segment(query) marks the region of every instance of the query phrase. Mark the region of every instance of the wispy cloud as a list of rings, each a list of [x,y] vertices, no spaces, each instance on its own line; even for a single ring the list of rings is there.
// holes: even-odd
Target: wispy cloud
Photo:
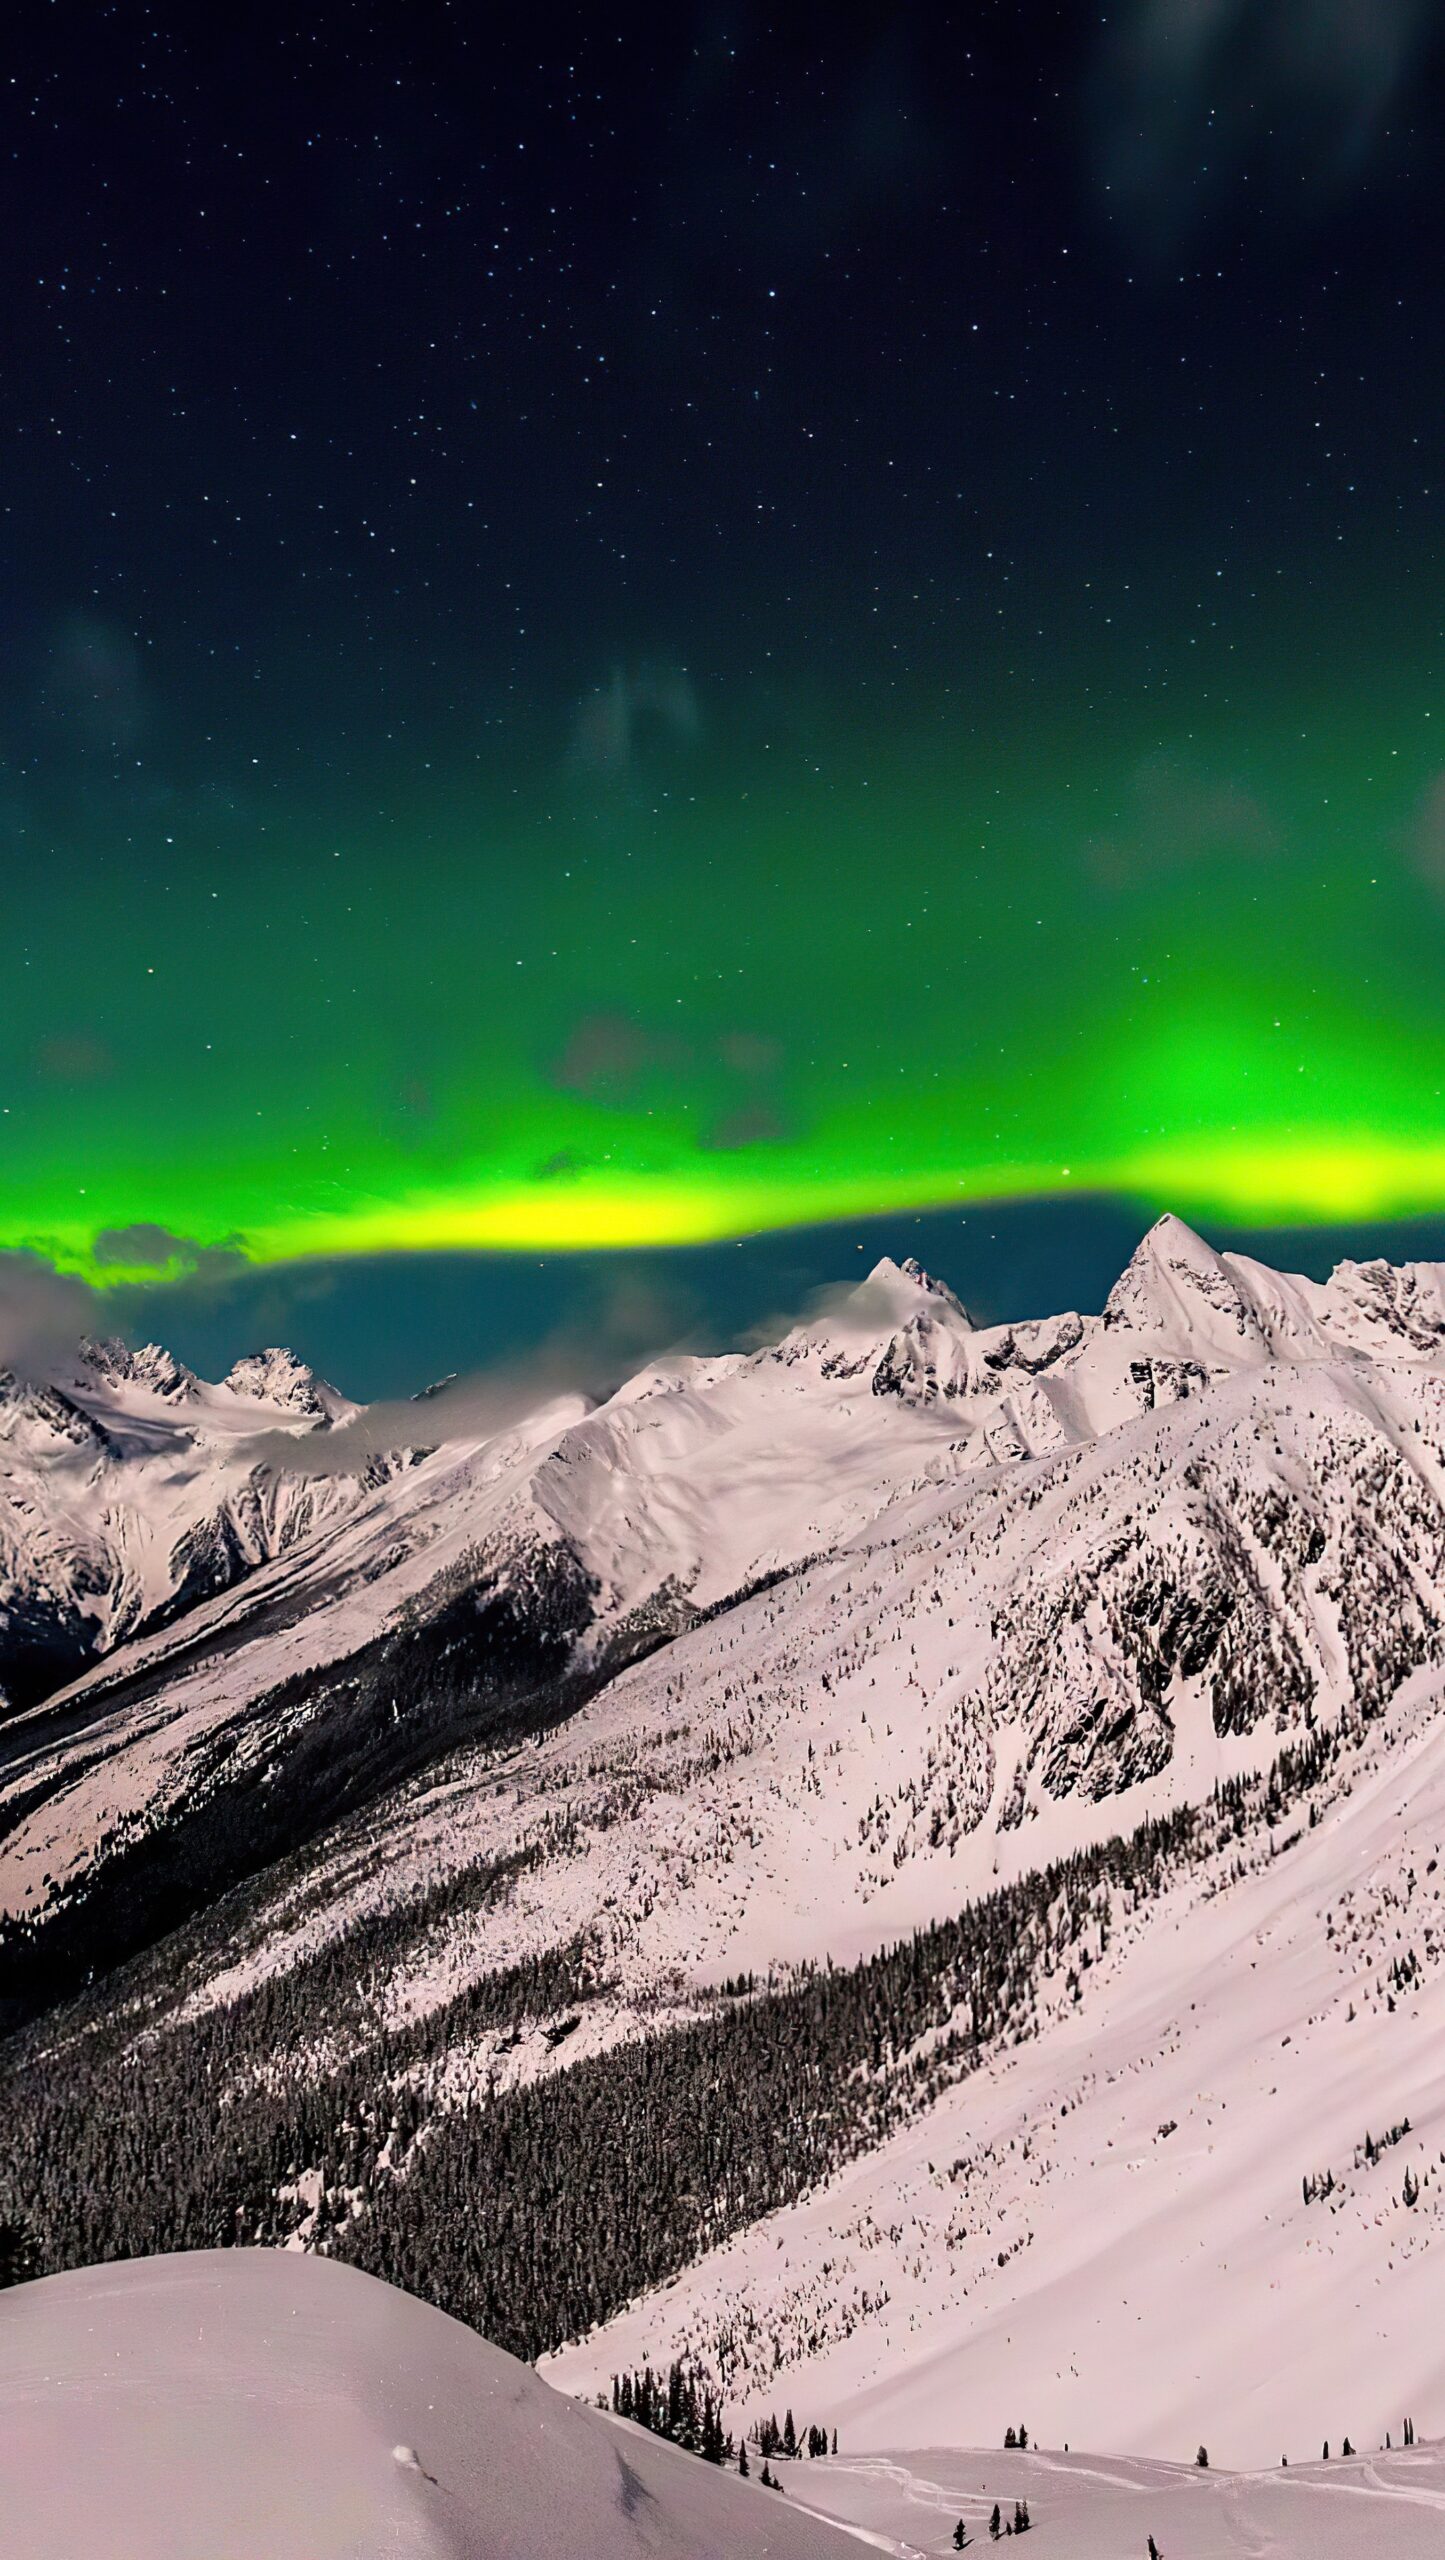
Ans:
[[[1287,180],[1291,205],[1319,208],[1355,178],[1377,152],[1392,108],[1441,20],[1440,0],[1137,0],[1111,15],[1102,34],[1090,93],[1090,144],[1096,176],[1112,207],[1131,221],[1139,247],[1168,254],[1236,196],[1243,170],[1277,169]]]
[[[239,1239],[208,1246],[147,1220],[97,1232],[91,1249],[97,1267],[141,1273],[163,1279],[197,1276],[216,1278],[236,1275],[249,1267]]]
[[[692,743],[700,733],[701,721],[696,689],[687,670],[674,665],[644,664],[631,670],[615,667],[608,678],[590,688],[579,707],[568,752],[568,765],[575,773],[600,781],[628,780],[650,747]]]
[[[592,1403],[603,1399],[648,1362],[684,1353],[695,1309],[686,1284],[666,1281],[649,1269],[622,1265],[599,1276],[586,1304],[527,1353],[446,1380],[415,1398],[377,1400],[352,1420],[324,1433],[265,1433],[250,1444],[258,1462],[306,1474],[348,1473],[383,1455],[493,1437],[571,1401]]]
[[[1406,829],[1405,848],[1412,865],[1422,880],[1438,893],[1445,894],[1445,772],[1435,776],[1425,789]]]
[[[1130,774],[1114,825],[1090,839],[1085,851],[1091,870],[1104,886],[1120,888],[1142,879],[1220,859],[1267,860],[1280,850],[1280,837],[1270,814],[1254,791],[1236,777],[1213,774],[1180,757],[1162,753],[1145,758]]]

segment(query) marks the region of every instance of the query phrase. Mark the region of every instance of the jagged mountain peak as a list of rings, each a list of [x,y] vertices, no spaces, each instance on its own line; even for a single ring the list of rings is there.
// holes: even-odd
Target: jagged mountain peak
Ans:
[[[239,1398],[275,1406],[289,1414],[306,1416],[323,1423],[330,1423],[348,1409],[337,1391],[289,1349],[273,1345],[238,1359],[220,1384]]]
[[[196,1375],[160,1344],[150,1342],[133,1350],[117,1337],[85,1338],[79,1348],[80,1363],[89,1377],[117,1387],[134,1387],[174,1403],[194,1397],[197,1387]]]
[[[1222,1266],[1222,1257],[1199,1233],[1173,1212],[1164,1212],[1145,1232],[1111,1293],[1110,1305],[1134,1283],[1146,1283],[1162,1273],[1176,1279],[1193,1278],[1208,1282]]]
[[[888,1372],[900,1376],[921,1364],[931,1372],[937,1355],[929,1343],[943,1342],[949,1361],[965,1358],[963,1347],[972,1329],[966,1309],[950,1287],[924,1270],[915,1258],[881,1257],[857,1285],[825,1293],[812,1316],[755,1355],[764,1364],[811,1361],[836,1382],[861,1375],[881,1359]]]
[[[901,1262],[885,1254],[873,1267],[862,1286],[862,1293],[886,1293],[893,1302],[893,1310],[903,1320],[918,1312],[918,1299],[933,1301],[967,1324],[969,1320],[965,1307],[951,1287],[928,1272],[914,1256],[907,1256]]]
[[[1232,1252],[1218,1252],[1177,1217],[1165,1216],[1144,1237],[1106,1302],[1105,1327],[1150,1335],[1176,1355],[1231,1365],[1278,1358],[1296,1363],[1340,1356],[1435,1358],[1445,1346],[1445,1264],[1393,1264],[1382,1258],[1341,1261],[1324,1284]]]
[[[1166,1212],[1147,1232],[1106,1300],[1104,1325],[1164,1338],[1173,1350],[1232,1360],[1267,1354],[1270,1344],[1238,1267],[1176,1216]]]

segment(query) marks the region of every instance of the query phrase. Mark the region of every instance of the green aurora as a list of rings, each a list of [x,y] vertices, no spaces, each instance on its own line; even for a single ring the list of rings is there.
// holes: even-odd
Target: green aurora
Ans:
[[[11,355],[0,384],[0,917],[0,1240],[106,1286],[319,1265],[450,1251],[508,1256],[669,1247],[986,1201],[1109,1199],[1234,1228],[1350,1227],[1445,1210],[1445,793],[1439,355],[1445,336],[1445,55],[1419,12],[1347,11],[1362,50],[1273,43],[1268,11],[1200,10],[1182,34],[1142,1],[1110,13],[892,11],[715,20],[686,11],[469,28],[466,12],[321,13],[304,50],[288,13],[168,11],[162,79],[124,10],[55,48],[13,116],[0,267]]]
[[[223,1246],[261,1263],[415,1248],[564,1249],[687,1243],[872,1211],[1095,1191],[1238,1225],[1389,1217],[1445,1206],[1445,1036],[1437,997],[1445,916],[1411,852],[1434,773],[1428,706],[1295,733],[1292,751],[1134,741],[1101,758],[1044,737],[992,755],[794,753],[791,772],[710,754],[679,783],[579,801],[565,781],[488,805],[473,785],[421,790],[382,825],[297,818],[255,824],[189,807],[141,825],[101,864],[87,841],[84,936],[55,884],[64,842],[11,880],[12,940],[23,956],[5,1026],[5,1242],[102,1281],[125,1281]]]

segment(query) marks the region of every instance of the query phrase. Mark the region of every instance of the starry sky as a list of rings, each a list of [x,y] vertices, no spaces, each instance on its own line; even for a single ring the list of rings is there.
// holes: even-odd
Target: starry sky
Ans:
[[[1,98],[0,797],[6,1000],[0,1011],[0,1246],[76,1276],[193,1351],[274,1324],[364,1391],[528,1337],[597,1294],[726,1326],[891,1240],[1000,1301],[1086,1299],[1159,1207],[1310,1257],[1432,1234],[1445,1208],[1445,536],[1445,12],[1427,0],[1123,0],[1111,5],[486,12],[459,6],[78,7],[21,6]]]

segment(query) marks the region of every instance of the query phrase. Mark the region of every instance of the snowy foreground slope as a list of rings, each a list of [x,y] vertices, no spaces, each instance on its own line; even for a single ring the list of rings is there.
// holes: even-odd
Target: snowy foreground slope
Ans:
[[[82,2270],[0,2295],[0,2437],[4,2437],[3,2542],[7,2560],[425,2560],[812,2560],[844,2560],[861,2546],[775,2495],[558,2395],[527,2370],[437,2311],[352,2269],[275,2253],[223,2251]]]
[[[1168,2560],[1349,2560],[1380,2550],[1411,2560],[1439,2553],[1445,2533],[1445,2461],[1436,2447],[1249,2475],[1075,2454],[953,2451],[782,2464],[784,2496],[717,2470],[633,2428],[570,2402],[445,2316],[353,2270],[279,2253],[212,2252],[77,2271],[0,2297],[0,2432],[5,2444],[4,2529],[7,2560],[403,2560],[795,2560],[842,2560],[867,2548],[905,2556],[951,2552],[958,2518],[983,2550],[992,2508],[1026,2502],[1042,2560],[1141,2560],[1150,2531]]]

